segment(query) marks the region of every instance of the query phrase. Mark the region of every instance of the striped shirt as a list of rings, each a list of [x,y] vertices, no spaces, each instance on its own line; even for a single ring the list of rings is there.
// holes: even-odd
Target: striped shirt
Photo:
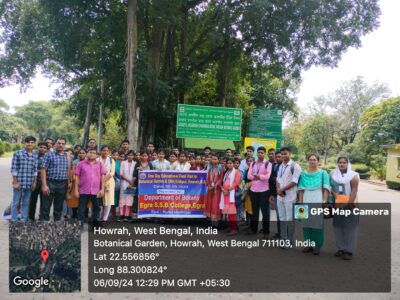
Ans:
[[[37,176],[38,160],[38,153],[34,152],[30,154],[24,149],[14,152],[11,165],[11,172],[12,176],[17,176],[17,181],[23,189],[31,188],[34,180],[35,176]]]

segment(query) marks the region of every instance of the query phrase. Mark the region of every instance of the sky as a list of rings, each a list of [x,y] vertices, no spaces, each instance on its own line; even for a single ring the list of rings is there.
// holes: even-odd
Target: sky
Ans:
[[[317,96],[321,95],[325,95],[332,92],[341,85],[344,81],[349,80],[357,76],[363,76],[368,83],[376,81],[388,84],[392,92],[391,96],[400,96],[400,76],[398,75],[400,70],[400,40],[399,36],[400,20],[398,13],[400,10],[400,1],[396,0],[381,0],[380,3],[381,8],[380,27],[371,33],[361,38],[362,44],[360,49],[351,48],[343,54],[342,59],[336,68],[330,68],[314,67],[302,73],[303,80],[297,95],[299,107],[303,109],[307,107],[307,104]],[[4,88],[0,88],[0,98],[6,101],[10,107],[19,106],[27,103],[31,100],[38,101],[51,100],[57,85],[51,85],[50,80],[38,74],[32,81],[31,87],[26,92],[21,94],[18,86],[12,86]]]

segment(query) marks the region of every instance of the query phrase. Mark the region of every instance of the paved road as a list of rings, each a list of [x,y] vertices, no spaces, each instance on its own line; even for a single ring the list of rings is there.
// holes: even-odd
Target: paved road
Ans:
[[[392,203],[392,271],[392,292],[388,294],[318,294],[312,293],[290,294],[244,294],[246,293],[236,294],[172,294],[124,294],[88,294],[87,288],[88,284],[88,274],[86,266],[88,262],[87,251],[87,233],[82,234],[82,289],[81,293],[75,294],[32,294],[28,295],[24,294],[9,294],[8,291],[8,221],[0,220],[0,261],[0,293],[2,299],[63,299],[63,300],[76,299],[117,299],[202,299],[206,296],[210,299],[250,299],[265,299],[269,298],[280,299],[354,299],[358,298],[375,299],[400,299],[400,192],[390,190],[384,187],[362,182],[360,185],[359,198],[360,202],[388,202]],[[11,198],[11,178],[9,173],[10,165],[10,158],[0,158],[0,206],[1,210],[8,204]]]

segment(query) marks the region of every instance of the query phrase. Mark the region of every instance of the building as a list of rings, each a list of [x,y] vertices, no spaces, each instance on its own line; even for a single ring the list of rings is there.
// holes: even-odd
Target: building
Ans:
[[[387,150],[386,177],[387,184],[390,188],[399,189],[400,189],[400,144],[393,144],[391,145],[384,145],[384,147],[388,149]]]

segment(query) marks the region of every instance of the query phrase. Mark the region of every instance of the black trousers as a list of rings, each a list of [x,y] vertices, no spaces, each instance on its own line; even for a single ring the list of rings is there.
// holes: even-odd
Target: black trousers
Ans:
[[[53,217],[56,222],[61,219],[62,212],[63,208],[63,204],[66,199],[67,190],[68,186],[68,180],[48,180],[47,182],[50,192],[48,196],[44,195],[41,199],[40,215],[39,219],[42,221],[50,221],[50,210],[52,205],[54,204],[53,213]]]
[[[97,226],[99,225],[100,213],[100,204],[101,198],[97,198],[97,196],[95,195],[82,194],[79,198],[79,202],[78,211],[77,213],[78,219],[82,226],[84,219],[85,211],[87,211],[87,207],[88,201],[91,201],[93,205],[92,213],[92,217],[93,221],[92,222],[93,226]]]
[[[35,190],[31,192],[31,195],[29,203],[28,214],[28,218],[33,221],[35,220],[35,216],[36,212],[38,198],[40,195],[40,202],[42,202],[42,196],[43,198],[41,191],[41,184],[37,184],[37,185]],[[42,205],[43,204],[39,205],[42,206]]]
[[[259,216],[259,212],[261,208],[263,217],[262,221],[263,229],[264,234],[268,235],[270,230],[270,207],[268,199],[269,193],[268,191],[262,192],[254,192],[250,191],[250,195],[252,207],[253,214],[251,216],[250,229],[256,234],[258,230]]]

